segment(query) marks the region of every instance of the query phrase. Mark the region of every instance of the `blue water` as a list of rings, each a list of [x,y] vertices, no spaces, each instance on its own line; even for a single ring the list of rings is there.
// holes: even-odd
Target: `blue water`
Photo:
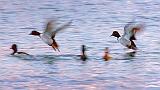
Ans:
[[[160,24],[160,0],[0,0],[0,90],[159,90],[160,88],[160,39],[159,30]],[[113,30],[118,30],[122,35],[124,25],[133,20],[145,23],[145,30],[137,36],[136,44],[139,49],[134,56],[131,56],[127,49],[118,43],[114,37],[110,37]],[[56,39],[60,46],[60,52],[56,52],[37,37],[28,35],[32,30],[43,31],[47,20],[52,18],[56,18],[59,25],[63,24],[71,20],[73,20],[71,25],[63,32],[57,34]],[[13,43],[17,43],[19,51],[25,51],[33,56],[11,56],[12,50],[9,49]],[[87,54],[89,59],[85,61],[81,61],[77,56],[81,53],[80,49],[82,44],[87,45]],[[110,52],[112,59],[108,61],[104,61],[102,58],[105,47],[109,47]]]

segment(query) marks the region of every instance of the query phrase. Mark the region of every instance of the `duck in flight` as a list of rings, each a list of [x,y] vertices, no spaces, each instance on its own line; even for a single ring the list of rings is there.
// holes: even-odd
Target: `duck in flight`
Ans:
[[[56,34],[61,31],[67,28],[71,23],[71,21],[65,24],[58,28],[53,27],[55,24],[53,20],[52,20],[48,22],[44,31],[42,32],[44,33],[41,33],[37,31],[32,31],[29,35],[39,36],[44,42],[50,46],[52,46],[52,47],[56,52],[56,50],[61,51],[59,49],[59,45],[57,43],[55,39]]]
[[[122,36],[117,32],[119,31],[113,31],[112,35],[110,36],[114,36],[118,38],[116,39],[124,46],[130,49],[137,50],[137,47],[135,43],[134,44],[134,40],[136,40],[135,36],[137,32],[138,32],[142,31],[143,27],[143,25],[139,23],[131,22],[129,23],[126,25],[125,24],[124,30],[124,34]]]
[[[9,48],[13,50],[13,54],[12,52],[11,55],[19,54],[30,55],[28,53],[22,52],[18,52],[17,45],[16,44],[12,44],[11,48]]]

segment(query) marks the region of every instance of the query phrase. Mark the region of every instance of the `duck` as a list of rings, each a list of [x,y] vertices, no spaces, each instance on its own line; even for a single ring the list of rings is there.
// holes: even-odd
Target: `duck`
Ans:
[[[13,50],[13,54],[12,52],[11,55],[15,55],[16,54],[20,55],[21,54],[26,55],[30,55],[30,54],[23,52],[18,52],[18,49],[16,44],[12,44],[11,48],[9,48]]]
[[[144,26],[142,25],[144,24],[133,22],[129,22],[129,23],[125,25],[124,30],[124,34],[121,36],[118,31],[113,31],[111,35],[112,36],[116,37],[119,42],[124,46],[128,48],[128,49],[137,50],[137,47],[134,41],[135,40],[136,40],[135,36],[137,32],[138,32],[142,31]]]
[[[109,55],[109,48],[107,47],[105,48],[105,52],[103,58],[105,61],[111,60],[109,59],[113,58]]]
[[[44,31],[42,32],[44,33],[41,33],[35,30],[31,31],[32,32],[28,35],[32,35],[40,37],[42,40],[43,41],[50,46],[56,51],[58,50],[60,53],[59,46],[56,41],[55,38],[56,34],[61,31],[65,29],[70,25],[72,21],[68,22],[60,27],[59,28],[55,28],[53,27],[55,24],[53,20],[51,20],[49,21],[48,22]]]
[[[87,46],[83,45],[81,47],[81,52],[80,59],[84,61],[87,59],[87,56],[85,52],[86,51],[86,47]]]

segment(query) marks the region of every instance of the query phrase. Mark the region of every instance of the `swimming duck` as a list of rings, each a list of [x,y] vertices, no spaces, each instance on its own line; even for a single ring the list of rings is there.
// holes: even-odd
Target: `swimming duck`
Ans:
[[[12,52],[11,55],[19,54],[30,55],[28,53],[22,52],[18,52],[17,45],[16,44],[12,44],[11,48],[9,48],[13,50],[13,54]]]
[[[66,27],[67,29],[67,25],[68,27],[71,23],[71,21],[65,24],[58,28],[53,28],[53,22],[54,24],[53,20],[52,20],[48,22],[45,29],[43,33],[41,33],[37,31],[32,31],[29,35],[39,36],[44,42],[50,46],[52,46],[52,47],[56,52],[56,50],[61,51],[59,49],[59,45],[57,43],[55,39],[56,34],[60,31],[65,29]]]
[[[118,31],[113,31],[112,35],[110,36],[114,36],[118,38],[116,39],[124,46],[130,49],[137,50],[136,44],[135,44],[133,40],[136,40],[135,35],[136,33],[142,31],[143,25],[139,23],[131,22],[129,23],[126,25],[125,25],[124,29],[124,33],[121,37],[120,34],[119,35]]]
[[[103,57],[103,59],[107,60],[106,61],[111,59],[112,58],[109,54],[109,51],[107,46],[105,49],[105,53]]]
[[[80,57],[84,62],[87,58],[85,51],[86,51],[86,46],[84,45],[82,45],[81,48],[82,51]]]

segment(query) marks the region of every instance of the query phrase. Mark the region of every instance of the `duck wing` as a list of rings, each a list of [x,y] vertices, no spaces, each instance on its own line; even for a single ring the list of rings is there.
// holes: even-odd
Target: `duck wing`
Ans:
[[[131,23],[126,24],[124,28],[124,32],[123,36],[127,39],[131,41],[132,40],[136,40],[135,36],[137,32],[141,31],[143,28],[143,24],[133,22],[129,22]]]
[[[60,27],[56,29],[52,32],[52,38],[54,38],[57,33],[67,28],[72,22],[71,20],[70,22],[68,22]]]
[[[44,32],[52,32],[53,28],[54,30],[55,21],[53,20],[52,20],[48,21],[48,23],[46,24],[46,28],[45,28]]]

